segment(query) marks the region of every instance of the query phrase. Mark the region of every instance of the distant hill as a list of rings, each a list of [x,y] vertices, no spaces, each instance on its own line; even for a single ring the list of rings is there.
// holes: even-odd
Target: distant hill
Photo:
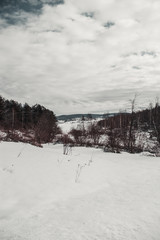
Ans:
[[[58,120],[69,121],[74,120],[78,118],[82,119],[80,118],[84,117],[86,119],[90,118],[88,119],[94,118],[92,119],[103,118],[110,117],[116,115],[116,113],[109,113],[107,114],[76,114],[64,115],[56,116]]]

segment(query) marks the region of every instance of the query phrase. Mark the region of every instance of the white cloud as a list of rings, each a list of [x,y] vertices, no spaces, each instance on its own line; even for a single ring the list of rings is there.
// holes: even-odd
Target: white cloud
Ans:
[[[10,25],[1,19],[0,24],[0,87],[2,96],[33,104],[40,103],[54,110],[56,114],[70,113],[97,112],[116,111],[123,108],[127,105],[129,98],[133,97],[136,92],[140,93],[139,100],[140,104],[146,105],[158,95],[159,79],[160,67],[159,69],[160,55],[159,43],[160,41],[159,24],[160,20],[159,10],[160,5],[159,1],[148,0],[148,1],[114,0],[107,1],[105,0],[66,0],[65,4],[54,6],[45,5],[41,15],[27,14],[23,12],[17,18],[27,19],[24,24]],[[103,26],[108,22],[112,22],[115,24],[108,28]],[[83,13],[94,13],[92,17],[88,17]]]

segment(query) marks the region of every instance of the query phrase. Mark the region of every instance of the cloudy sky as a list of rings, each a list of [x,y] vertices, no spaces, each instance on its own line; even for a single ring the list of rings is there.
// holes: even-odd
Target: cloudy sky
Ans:
[[[154,0],[53,0],[1,0],[0,9],[0,93],[3,97],[31,104],[39,103],[53,110],[57,115],[61,114],[80,113],[100,113],[117,111],[126,109],[129,105],[129,101],[137,93],[137,105],[141,108],[149,105],[150,102],[154,102],[156,98],[160,96],[160,0]]]

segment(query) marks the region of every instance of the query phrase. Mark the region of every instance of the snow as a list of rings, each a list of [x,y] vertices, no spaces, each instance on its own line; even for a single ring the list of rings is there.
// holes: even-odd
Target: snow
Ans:
[[[160,157],[152,157],[147,154],[132,154],[124,153],[120,154],[106,153],[99,149],[78,147],[73,148],[69,155],[63,155],[63,145],[58,145],[46,144],[41,149],[28,144],[0,142],[0,240],[97,240],[160,240],[160,231],[159,227],[160,223]],[[76,180],[77,173],[79,174]]]
[[[6,133],[0,130],[0,139],[6,137],[8,135]]]
[[[63,133],[67,134],[74,128],[83,130],[81,129],[85,128],[86,129],[87,127],[93,123],[99,121],[97,120],[101,120],[100,118],[95,120],[94,119],[90,120],[88,120],[82,121],[81,119],[77,119],[73,121],[69,121],[65,122],[66,121],[59,121],[58,124],[60,128],[61,128]]]

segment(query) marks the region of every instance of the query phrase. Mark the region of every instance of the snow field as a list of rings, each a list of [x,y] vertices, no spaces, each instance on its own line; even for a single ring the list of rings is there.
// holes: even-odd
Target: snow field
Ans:
[[[159,228],[160,222],[160,158],[149,157],[138,154],[133,155],[126,153],[119,154],[105,153],[99,149],[75,147],[69,155],[63,155],[63,145],[44,145],[42,149],[27,144],[17,143],[6,143],[4,142],[0,144],[0,239],[5,240],[82,240],[130,240],[134,239],[141,240],[160,240],[160,232]]]
[[[90,120],[82,121],[79,119],[76,120],[64,122],[65,121],[59,121],[58,124],[64,134],[68,134],[73,128],[80,129],[86,128],[95,122],[99,121],[98,120],[98,119],[96,120],[92,119],[94,120]]]

